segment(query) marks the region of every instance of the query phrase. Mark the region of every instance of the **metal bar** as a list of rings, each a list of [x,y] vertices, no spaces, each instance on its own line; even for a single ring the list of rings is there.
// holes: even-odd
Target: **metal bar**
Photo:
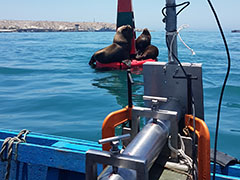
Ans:
[[[127,71],[127,76],[128,90],[128,107],[131,108],[132,108],[132,84],[134,83],[131,75],[131,71],[129,68]]]
[[[89,150],[87,153],[87,161],[98,161],[98,163],[104,163],[110,165],[119,167],[118,172],[118,176],[111,177],[109,176],[112,172],[112,168],[109,167],[100,178],[102,180],[117,180],[121,179],[128,180],[126,179],[138,180],[142,179],[144,180],[148,180],[148,172],[151,167],[161,151],[167,140],[169,133],[171,124],[169,120],[160,121],[160,119],[157,123],[153,123],[149,121],[149,122],[137,135],[126,148],[123,153],[116,156],[112,155],[108,156],[109,152],[102,152]],[[90,152],[91,154],[89,159],[88,153]],[[90,171],[85,173],[92,173]],[[133,168],[136,172],[132,171]]]
[[[89,160],[88,161],[89,157],[89,155],[90,154],[86,153],[86,172],[85,177],[86,175],[85,179],[88,180],[97,180],[97,163],[95,161]]]
[[[133,123],[131,134],[131,139],[132,139],[136,136],[139,131],[140,117],[142,117],[165,120],[167,119],[170,120],[171,123],[170,134],[172,138],[171,141],[172,146],[176,149],[178,148],[178,123],[180,120],[182,116],[182,113],[181,106],[177,100],[171,99],[166,103],[162,105],[158,111],[153,111],[149,108],[138,107],[134,107],[132,110],[132,125]],[[172,158],[177,160],[177,154],[176,154],[173,152],[172,151],[171,156]]]
[[[178,55],[177,50],[177,22],[176,7],[175,0],[166,0],[166,36],[166,41],[168,49],[168,57],[169,55],[168,61],[172,63],[176,63],[176,61],[175,57],[179,56]]]
[[[103,144],[113,141],[121,140],[126,139],[130,137],[130,134],[126,134],[124,135],[116,136],[103,139],[99,140],[98,142],[99,144]]]
[[[150,96],[143,96],[143,100],[158,100],[160,102],[167,102],[168,99],[164,97]]]
[[[133,107],[132,112],[132,119],[133,123],[132,132],[132,138],[134,138],[131,142],[126,148],[122,154],[115,155],[105,151],[103,152],[89,150],[87,153],[87,161],[92,161],[98,163],[110,165],[114,167],[118,167],[118,175],[109,176],[113,171],[111,167],[108,167],[105,172],[101,175],[100,180],[109,180],[132,179],[141,179],[148,180],[148,171],[151,167],[157,158],[163,147],[166,143],[168,135],[171,134],[173,140],[171,143],[174,148],[177,148],[177,134],[178,130],[177,126],[179,117],[181,113],[177,111],[170,111],[173,109],[179,109],[177,101],[171,100],[165,104],[164,108],[171,110],[161,110],[153,111],[151,108]],[[154,123],[151,119],[148,123],[138,134],[139,124],[139,117],[154,118],[158,120]],[[85,173],[92,173],[93,171],[90,167],[88,172]],[[141,161],[145,162],[142,165],[137,162]],[[172,158],[176,158],[176,154],[173,154]],[[142,167],[140,171],[139,165]],[[133,169],[137,171],[135,173]],[[132,162],[132,158],[134,159]]]
[[[133,174],[137,174],[139,178],[139,180],[147,180],[148,174],[148,172],[146,168],[146,160],[144,160],[138,157],[135,157],[124,154],[122,154],[118,156],[113,156],[110,152],[104,151],[93,150],[89,150],[86,154],[86,180],[97,180],[96,166],[93,166],[98,163],[101,164],[105,164],[107,161],[107,164],[112,166],[116,166],[120,168],[126,168],[131,169],[137,171],[132,171]],[[102,179],[108,179],[109,177],[109,173],[110,169],[108,169],[108,171],[104,173],[101,178]],[[107,174],[107,177],[105,177],[105,173]],[[121,171],[121,170],[122,169],[118,170]]]
[[[140,117],[152,118],[159,119],[169,119],[172,123],[172,125],[176,123],[174,122],[175,120],[177,124],[178,123],[177,116],[177,112],[169,110],[161,110],[161,109],[157,111],[152,111],[151,108],[138,107],[134,107],[132,110],[132,124],[131,139],[132,139],[136,136],[139,131]],[[176,130],[175,128],[174,131]]]

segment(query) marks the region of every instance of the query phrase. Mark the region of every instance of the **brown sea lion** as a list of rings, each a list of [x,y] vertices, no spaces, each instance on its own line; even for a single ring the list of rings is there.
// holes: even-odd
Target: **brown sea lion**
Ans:
[[[97,61],[104,64],[114,62],[120,62],[126,59],[130,59],[131,42],[133,35],[133,30],[131,26],[129,25],[125,25],[118,28],[113,40],[113,44],[102,49],[101,49],[94,53],[89,62],[89,65],[95,65],[93,64]]]
[[[159,51],[157,47],[153,45],[151,45],[151,35],[148,29],[146,28],[145,28],[140,36],[137,38],[136,43],[136,47],[137,53],[135,58],[138,60],[153,59],[157,59],[157,57],[159,53]]]
[[[149,45],[141,54],[137,54],[136,57],[137,60],[153,59],[157,60],[157,56],[159,55],[159,51],[157,47],[153,45]]]
[[[151,36],[149,30],[146,28],[145,28],[142,33],[136,40],[136,46],[137,54],[141,54],[147,47],[148,46],[151,44]]]

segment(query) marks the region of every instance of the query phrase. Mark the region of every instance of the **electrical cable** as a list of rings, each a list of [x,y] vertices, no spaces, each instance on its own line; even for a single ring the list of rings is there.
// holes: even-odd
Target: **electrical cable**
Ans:
[[[213,180],[215,180],[216,166],[216,154],[217,148],[218,132],[219,128],[220,116],[222,100],[224,92],[228,78],[230,71],[231,64],[231,60],[229,51],[226,39],[223,32],[221,25],[215,10],[210,0],[207,0],[212,11],[216,20],[217,24],[221,34],[225,47],[227,55],[228,63],[228,65],[226,74],[223,85],[222,86],[221,92],[219,100],[217,116],[217,120],[216,127],[215,136],[214,153],[214,158],[213,175]],[[181,63],[174,53],[172,52],[171,54],[174,58],[179,64],[185,76],[187,76],[186,72],[181,64]],[[166,15],[164,12],[164,10],[168,7],[164,7],[162,10],[162,13],[165,17]],[[171,7],[176,7],[185,4],[187,2],[174,6],[168,6]],[[189,5],[189,4],[185,6],[176,14],[178,15],[183,9]],[[166,43],[169,51],[171,50],[169,49],[168,42]]]
[[[174,60],[175,58],[183,72],[185,77],[187,77],[187,74],[180,61],[173,52],[174,51],[170,51],[170,48],[168,44],[169,43],[166,37],[166,41],[167,47],[169,52],[171,52],[171,54],[174,58]]]
[[[195,118],[196,116],[195,105],[195,101],[192,93],[192,104],[193,120],[193,129],[194,129],[193,133],[194,131],[193,136],[193,140],[192,149],[193,147],[192,153],[193,151],[192,156],[192,160],[193,158],[192,165],[193,169],[195,168],[194,164],[196,164],[195,161],[197,159],[196,156],[196,144],[195,146],[196,140],[196,133],[195,135],[196,129],[196,122]],[[198,170],[194,170],[196,171],[193,171],[193,179],[195,179],[197,176],[198,172],[195,174],[194,173],[195,172]]]
[[[191,100],[192,109],[194,118],[193,119],[194,123],[193,121],[194,128],[193,135],[193,146],[192,153],[193,157],[192,166],[192,175],[194,180],[197,178],[197,174],[199,173],[195,173],[194,168],[195,170],[195,160],[193,159],[196,159],[196,150],[195,145],[196,141],[195,137],[196,137],[195,129],[196,131],[195,120],[195,106],[194,99],[192,91],[192,87],[190,87]],[[174,53],[169,46],[168,38],[166,38],[166,42],[168,50],[170,54],[178,63],[184,74],[184,75],[187,80],[187,81],[191,81],[191,75],[187,74],[187,73],[183,67],[180,61]],[[164,12],[165,9],[171,7],[177,7],[186,4],[178,13],[175,14],[177,15],[191,3],[189,2],[185,2],[177,5],[176,5],[164,7],[162,10],[163,15],[165,16],[164,18],[164,20],[166,16]],[[170,46],[174,45],[173,44],[173,42],[178,33],[178,31],[174,32],[169,32],[174,34],[172,38],[172,42],[171,40]],[[179,30],[180,31],[183,27],[180,27]],[[167,33],[169,33],[168,31]]]
[[[177,15],[179,15],[186,7],[190,5],[190,2],[188,1],[175,5],[170,6],[166,6],[162,9],[162,13],[164,17],[163,22],[165,22],[165,19],[166,15],[164,11],[166,8],[174,7],[178,7],[184,5],[186,5],[180,9],[176,14]]]
[[[219,100],[217,116],[216,129],[215,134],[214,151],[214,158],[213,175],[213,180],[215,180],[216,166],[216,158],[217,146],[218,134],[219,128],[220,116],[222,100],[225,88],[228,78],[230,72],[231,64],[231,60],[229,51],[227,42],[224,34],[219,20],[216,12],[210,0],[207,0],[212,11],[216,20],[217,24],[223,40],[225,47],[227,55],[228,63],[227,71],[225,77],[224,82],[222,86],[221,92]]]
[[[167,47],[169,52],[171,52],[171,54],[178,63],[184,74],[184,75],[186,78],[187,80],[189,77],[189,75],[187,74],[180,61],[176,56],[173,51],[170,51],[169,43],[166,37],[166,41]],[[195,137],[196,136],[195,131],[195,122],[193,122],[194,126],[193,139],[193,146],[194,148],[192,149],[193,153],[193,156],[197,156],[196,155],[196,153],[195,142],[196,142]],[[192,93],[191,91],[192,96],[191,98],[191,102],[194,112],[194,116],[193,121],[195,121],[195,109],[194,98]],[[194,165],[195,163],[194,158],[196,157],[193,157],[192,166],[193,169],[194,169],[195,165]],[[193,175],[193,179],[195,180],[195,176],[196,177],[194,173],[194,170],[193,170],[192,174]],[[192,91],[192,87],[190,90]]]

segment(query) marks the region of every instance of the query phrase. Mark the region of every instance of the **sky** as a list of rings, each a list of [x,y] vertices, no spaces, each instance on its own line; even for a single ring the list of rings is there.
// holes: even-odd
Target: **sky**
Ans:
[[[96,21],[97,22],[106,22],[115,23],[117,14],[117,0],[42,0],[38,1],[30,0],[0,0],[0,20],[47,20],[51,21],[90,22]],[[190,24],[190,30],[218,30],[212,13],[206,0],[190,0],[190,4],[178,17],[178,26],[185,24]],[[164,30],[165,25],[162,22],[162,18],[161,9],[165,6],[166,0],[132,0],[132,2],[135,18],[135,24],[137,28],[144,28],[146,27],[152,30]],[[224,30],[240,29],[240,0],[212,0],[212,1],[219,17]],[[181,3],[185,1],[176,0],[176,3]]]

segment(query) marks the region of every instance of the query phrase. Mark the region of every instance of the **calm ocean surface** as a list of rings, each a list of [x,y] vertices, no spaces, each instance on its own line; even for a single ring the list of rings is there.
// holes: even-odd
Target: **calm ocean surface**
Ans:
[[[92,69],[88,66],[88,62],[92,54],[97,50],[111,44],[114,34],[113,32],[76,32],[68,33],[0,33],[0,120],[2,129],[7,129],[20,130],[24,128],[36,132],[93,140],[101,139],[101,128],[103,120],[110,112],[117,110],[127,105],[127,99],[126,76],[125,71],[111,71],[103,72]],[[194,32],[188,31],[182,33],[182,37],[188,45],[196,51],[196,55],[192,57],[190,52],[179,42],[179,59],[183,62],[192,62],[203,63],[204,102],[205,106],[205,119],[210,130],[212,145],[214,137],[216,117],[219,96],[226,70],[227,62],[225,51],[222,40],[218,32]],[[220,150],[240,158],[240,38],[240,33],[228,33],[227,31],[226,35],[230,50],[232,59],[232,67],[231,72],[223,100],[220,127],[220,133],[218,146]],[[165,46],[165,39],[164,32],[152,32],[152,44],[157,45],[160,51],[159,61],[167,61],[167,50]],[[135,82],[133,89],[134,105],[142,106],[143,85],[143,79],[142,75],[138,73],[133,75]]]

